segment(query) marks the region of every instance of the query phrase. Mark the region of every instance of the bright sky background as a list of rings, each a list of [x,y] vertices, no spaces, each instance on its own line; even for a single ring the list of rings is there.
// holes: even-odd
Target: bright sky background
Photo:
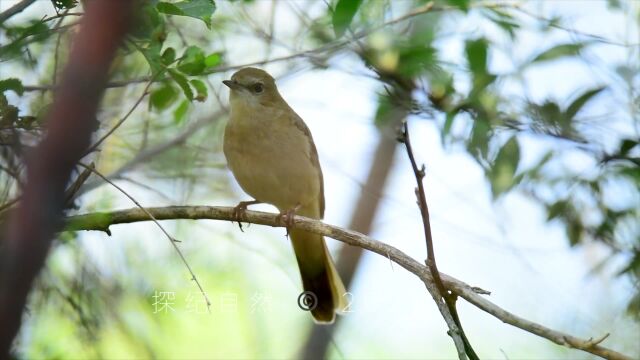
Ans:
[[[493,204],[489,187],[479,166],[459,149],[443,150],[437,129],[431,121],[411,117],[409,123],[417,159],[427,165],[426,190],[431,214],[436,254],[440,270],[467,283],[492,291],[491,301],[517,315],[552,328],[586,338],[612,333],[603,344],[640,357],[640,344],[632,344],[640,334],[640,327],[624,316],[624,310],[633,290],[627,280],[613,276],[617,268],[610,266],[598,273],[591,270],[608,255],[608,250],[594,243],[570,249],[561,226],[546,223],[544,209],[516,192]],[[331,61],[339,70],[301,70],[279,82],[280,90],[286,100],[303,117],[314,135],[324,173],[327,223],[346,227],[365,178],[379,131],[371,124],[379,88],[375,81],[352,73],[366,73],[366,69],[352,57],[341,55]],[[382,344],[399,357],[443,357],[455,354],[444,323],[423,285],[413,276],[379,255],[366,254],[354,282],[352,313],[346,315],[335,340],[343,357],[372,356],[361,347],[365,344]],[[214,260],[229,256],[247,261],[236,265],[266,281],[264,288],[275,301],[287,302],[300,292],[294,259],[281,230],[252,226],[243,234],[233,225],[221,222],[202,222],[188,231],[197,244],[182,244],[187,249],[197,248],[212,255],[211,267],[220,265]],[[421,223],[414,195],[415,180],[402,148],[397,153],[394,170],[388,182],[371,237],[395,246],[421,262],[426,256]],[[550,358],[559,356],[587,358],[582,352],[563,352],[542,339],[505,324],[460,300],[460,315],[466,331],[477,351],[488,358]],[[537,100],[552,97],[563,98],[579,89],[595,86],[611,76],[596,64],[624,64],[630,54],[622,47],[595,45],[586,52],[596,65],[589,68],[574,61],[555,62],[525,72],[530,98]],[[569,27],[617,41],[639,41],[638,29],[628,27],[632,21],[608,10],[605,1],[540,1],[527,4],[526,8],[548,18],[556,14],[571,20]],[[150,223],[114,227],[112,239],[97,233],[82,234],[87,250],[106,271],[117,271],[127,241],[144,241],[149,257],[172,252],[158,230]],[[492,53],[490,70],[500,73],[511,72],[516,64],[556,43],[576,37],[559,31],[550,36],[531,31],[515,46],[513,54]],[[502,41],[497,32],[476,17],[460,23],[460,15],[442,23],[459,34],[484,34],[495,41]],[[255,49],[247,37],[240,36],[237,46],[229,45],[228,64],[240,64],[263,59],[264,53]],[[462,36],[452,36],[437,45],[449,60],[464,65]],[[294,19],[287,6],[278,6],[276,35],[285,40]],[[523,162],[532,163],[541,153],[545,146],[535,138],[523,139]],[[121,184],[146,205],[169,205],[167,201],[128,183]],[[189,201],[194,204],[231,205],[247,198],[236,185],[236,198],[223,200],[217,195]],[[257,0],[251,15],[257,23],[268,18],[270,2]],[[595,115],[614,111],[606,101],[590,108]],[[226,233],[236,239],[227,245],[207,239]],[[591,166],[578,157],[564,165],[579,169]],[[306,2],[298,2],[315,15],[325,11],[321,2],[306,8]],[[219,82],[231,74],[216,74],[209,79],[226,94]],[[132,207],[131,202],[117,195],[116,209]],[[236,5],[220,2],[218,15],[230,11]],[[280,64],[265,68],[276,75],[283,70]],[[286,49],[275,48],[272,56],[288,53]],[[182,232],[185,227],[172,224],[167,228]],[[14,2],[1,0],[0,11]],[[522,95],[522,89],[514,85],[510,91]],[[89,196],[112,190],[104,187]],[[270,206],[256,206],[260,209],[274,211]],[[197,266],[196,274],[207,271]],[[609,94],[605,99],[612,100],[616,94]],[[332,249],[338,243],[329,239]],[[630,134],[633,129],[619,129]]]

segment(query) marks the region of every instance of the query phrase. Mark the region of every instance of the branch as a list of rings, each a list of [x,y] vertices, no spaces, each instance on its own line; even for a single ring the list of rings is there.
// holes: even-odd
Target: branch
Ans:
[[[36,1],[34,0],[24,0],[22,1],[17,3],[8,9],[1,13],[0,14],[0,24],[4,23],[4,21],[5,21],[11,17],[21,12],[33,3]]]
[[[10,358],[11,345],[19,329],[28,294],[33,282],[44,264],[53,236],[62,224],[65,203],[64,190],[70,179],[74,165],[80,158],[84,150],[89,146],[91,135],[96,127],[95,114],[108,78],[108,70],[120,44],[129,27],[135,3],[131,1],[94,0],[87,5],[87,13],[82,19],[82,26],[77,34],[59,87],[54,95],[54,102],[46,117],[46,134],[36,147],[29,152],[26,160],[27,180],[19,203],[9,214],[7,224],[0,237],[0,325],[0,358]]]
[[[315,54],[336,50],[346,46],[356,41],[366,37],[388,26],[391,26],[430,12],[437,11],[455,10],[457,8],[453,6],[435,6],[433,0],[419,7],[418,7],[403,15],[368,29],[363,30],[346,40],[336,40],[319,47],[279,57],[252,62],[239,65],[234,65],[217,67],[202,74],[207,75],[235,70],[245,67],[257,66],[290,60],[297,58],[311,56]],[[125,80],[109,82],[106,87],[109,88],[117,88],[135,84],[148,82],[152,80],[159,81],[164,80],[164,76],[153,80],[151,76],[142,76],[137,78]],[[504,3],[488,1],[480,1],[470,4],[470,7],[477,8],[485,8],[508,7],[509,3]],[[52,85],[26,85],[22,87],[26,91],[48,91],[52,90],[56,87]]]
[[[444,273],[440,273],[444,286],[451,292],[506,323],[566,347],[577,349],[608,359],[631,360],[631,357],[599,345],[598,341],[581,339],[543,326],[515,315],[503,309],[481,296],[489,293],[484,290],[472,287],[467,284]],[[433,285],[433,279],[428,268],[393,246],[380,242],[360,233],[326,224],[320,221],[300,216],[293,216],[293,227],[332,238],[350,245],[360,247],[390,259],[418,277],[424,282]],[[138,222],[151,220],[150,216],[138,207],[125,210],[85,214],[66,218],[66,231],[94,230],[107,232],[112,225]],[[189,206],[172,206],[166,207],[145,208],[157,220],[202,219],[219,220],[235,222],[234,207]],[[276,227],[283,227],[276,214],[247,210],[242,221],[255,224]]]
[[[423,181],[425,174],[424,165],[419,169],[415,159],[410,140],[408,124],[405,120],[399,139],[405,146],[417,184],[415,191],[417,199],[417,203],[421,213],[427,249],[427,259],[426,264],[432,274],[436,288],[429,288],[429,291],[440,310],[450,330],[449,334],[454,341],[460,359],[466,359],[466,356],[473,360],[479,359],[472,347],[465,334],[455,306],[456,297],[447,292],[442,282],[436,261],[431,229],[430,218]]]

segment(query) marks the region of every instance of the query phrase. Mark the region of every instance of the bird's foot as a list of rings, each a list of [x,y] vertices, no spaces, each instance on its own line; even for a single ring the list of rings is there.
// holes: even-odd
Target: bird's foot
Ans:
[[[283,224],[285,226],[286,230],[286,237],[288,237],[290,228],[293,227],[294,223],[294,216],[296,212],[300,209],[301,205],[302,204],[298,204],[292,208],[282,212],[276,217],[276,221]]]
[[[235,207],[234,207],[232,215],[235,221],[237,221],[239,226],[240,230],[243,231],[243,229],[241,221],[245,218],[245,214],[248,206],[251,205],[258,204],[261,202],[257,200],[253,200],[251,201],[242,201]]]

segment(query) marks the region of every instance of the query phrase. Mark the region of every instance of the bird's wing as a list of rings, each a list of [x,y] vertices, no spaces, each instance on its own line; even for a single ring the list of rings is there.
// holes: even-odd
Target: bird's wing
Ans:
[[[323,175],[321,167],[319,162],[319,158],[317,150],[310,131],[306,124],[299,115],[292,110],[291,112],[293,115],[291,120],[294,125],[305,135],[308,140],[310,149],[310,159],[314,167],[317,168],[319,177],[320,184],[319,203],[319,210],[320,218],[324,217],[325,204],[324,193],[324,186]]]

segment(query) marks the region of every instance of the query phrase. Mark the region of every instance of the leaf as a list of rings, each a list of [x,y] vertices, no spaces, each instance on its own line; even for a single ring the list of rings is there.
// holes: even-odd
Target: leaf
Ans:
[[[178,72],[170,68],[169,73],[170,75],[176,83],[182,89],[185,96],[191,101],[194,99],[193,91],[192,91],[188,81],[186,77]]]
[[[515,184],[514,178],[520,158],[520,152],[518,142],[516,136],[512,136],[502,147],[499,151],[493,164],[490,174],[490,178],[494,197],[498,197],[499,195],[512,188]]]
[[[161,60],[164,65],[169,65],[174,61],[176,57],[176,53],[174,48],[170,47],[166,49],[165,50],[161,56]]]
[[[468,152],[477,160],[483,160],[487,158],[488,147],[489,139],[491,135],[491,127],[487,119],[479,117],[473,121],[473,127],[471,133],[471,137],[467,145]]]
[[[333,13],[332,20],[334,31],[337,38],[341,37],[349,27],[357,11],[362,3],[362,0],[339,0],[337,4]]]
[[[474,40],[469,40],[466,42],[465,49],[470,70],[471,70],[473,74],[487,74],[488,42],[485,38],[482,38]]]
[[[399,62],[401,66],[397,69],[399,73],[408,77],[413,77],[422,73],[430,67],[434,62],[436,51],[434,48],[428,45],[413,46],[402,49],[400,53]]]
[[[58,10],[68,10],[73,8],[77,5],[78,1],[76,0],[51,0],[52,3],[54,7]]]
[[[204,82],[200,80],[196,79],[191,79],[190,82],[194,89],[196,89],[197,94],[194,99],[200,102],[204,102],[207,98],[208,94],[208,90]]]
[[[443,138],[447,136],[450,132],[455,118],[458,113],[457,111],[451,111],[446,113],[446,117],[442,132],[443,136]]]
[[[633,148],[639,145],[639,144],[638,140],[626,139],[624,139],[620,144],[620,149],[619,151],[620,155],[624,156],[628,154]]]
[[[152,77],[164,70],[163,60],[160,54],[162,44],[158,42],[153,41],[146,47],[139,46],[136,44],[138,50],[140,51],[147,61],[151,69]]]
[[[471,102],[475,98],[489,85],[495,81],[496,77],[488,72],[488,41],[483,38],[473,40],[468,40],[465,45],[465,50],[469,67],[473,75],[473,87],[469,95]]]
[[[10,78],[6,79],[0,80],[0,93],[4,93],[6,91],[11,90],[16,93],[16,94],[21,96],[24,92],[24,89],[22,84],[20,80],[16,78]]]
[[[209,55],[205,57],[204,62],[206,68],[209,68],[217,66],[221,64],[222,62],[222,54],[221,52],[217,52]]]
[[[567,224],[567,234],[569,241],[571,247],[576,246],[580,241],[581,240],[584,229],[582,225],[582,224],[577,221],[572,221],[568,223]]]
[[[11,27],[3,24],[4,35],[11,41],[6,45],[0,46],[0,60],[8,60],[15,57],[19,57],[30,63],[34,63],[33,59],[29,56],[25,56],[28,52],[28,46],[33,43],[41,42],[45,40],[54,33],[49,28],[46,23],[39,21],[32,21],[26,26],[19,26]]]
[[[163,86],[153,91],[150,96],[150,100],[151,106],[159,110],[163,110],[169,107],[174,101],[176,99],[177,93],[176,89],[166,82]]]
[[[184,119],[189,109],[190,103],[191,102],[187,100],[183,100],[178,107],[174,110],[173,114],[174,118],[174,124],[179,125],[184,122]]]
[[[511,15],[504,11],[497,9],[489,8],[488,11],[487,17],[498,26],[508,33],[512,41],[515,37],[515,30],[519,29],[520,25]]]
[[[455,7],[457,7],[461,10],[465,11],[466,12],[468,11],[469,7],[470,0],[446,0],[447,3]]]
[[[560,200],[547,207],[547,221],[549,221],[556,218],[561,218],[567,210],[569,208],[569,204],[565,201],[564,200]]]
[[[531,63],[549,61],[555,60],[559,59],[563,57],[574,56],[578,55],[582,49],[586,47],[590,43],[584,42],[578,42],[576,43],[561,44],[552,47],[540,53],[536,56],[530,61]]]
[[[202,49],[196,46],[189,46],[185,51],[177,67],[180,71],[188,75],[200,75],[204,71],[205,67],[205,58],[204,53]]]
[[[567,120],[572,120],[582,107],[594,97],[604,90],[606,87],[603,86],[586,91],[572,102],[567,108],[565,115]]]
[[[216,10],[216,6],[214,0],[184,0],[176,3],[160,2],[155,6],[159,12],[171,15],[183,16],[195,18],[203,21],[208,29],[211,29],[211,17]]]
[[[392,100],[388,94],[380,94],[378,97],[378,105],[374,119],[374,123],[376,126],[380,126],[388,124],[391,120],[391,114],[394,107]]]

